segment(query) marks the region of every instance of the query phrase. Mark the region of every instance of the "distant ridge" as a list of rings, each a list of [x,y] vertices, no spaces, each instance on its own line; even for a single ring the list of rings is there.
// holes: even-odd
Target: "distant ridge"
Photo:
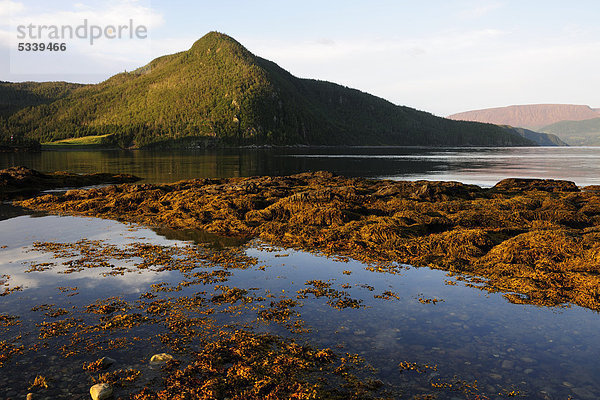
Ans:
[[[600,109],[594,109],[587,105],[557,104],[536,104],[534,105],[514,105],[506,107],[493,108],[469,111],[455,114],[448,116],[449,119],[497,124],[498,125],[509,125],[515,127],[521,127],[535,130],[561,121],[580,121],[600,117]]]

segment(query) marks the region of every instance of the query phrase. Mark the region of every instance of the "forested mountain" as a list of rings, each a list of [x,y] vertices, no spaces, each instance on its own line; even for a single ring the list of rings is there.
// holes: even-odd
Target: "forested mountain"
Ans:
[[[99,84],[78,86],[64,83],[46,83],[38,89],[26,91],[39,96],[20,102],[20,97],[12,102],[10,116],[3,121],[2,135],[50,142],[62,139],[95,135],[107,135],[106,142],[124,147],[141,147],[151,145],[168,145],[174,142],[200,138],[212,140],[225,144],[390,145],[456,146],[463,145],[513,146],[533,144],[511,128],[471,122],[454,121],[403,106],[397,106],[383,99],[332,83],[295,77],[272,62],[255,56],[229,36],[212,31],[199,40],[187,51],[161,57],[134,71],[118,74]]]
[[[63,82],[31,82],[13,83],[0,81],[0,116],[8,116],[19,110],[27,107],[50,103],[66,96],[75,89],[85,85]]]
[[[13,132],[9,131],[7,118],[14,114],[20,110],[44,104],[48,104],[66,96],[75,89],[84,85],[62,82],[31,82],[13,83],[0,81],[0,150],[3,144],[28,147],[36,145],[37,140],[24,138],[23,132],[13,136]]]

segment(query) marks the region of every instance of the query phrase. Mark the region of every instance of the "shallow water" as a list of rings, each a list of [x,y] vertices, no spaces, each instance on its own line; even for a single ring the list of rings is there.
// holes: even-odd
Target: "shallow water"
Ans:
[[[182,278],[180,271],[137,271],[118,276],[103,276],[106,268],[89,269],[62,275],[62,260],[53,259],[53,253],[32,251],[33,242],[75,242],[82,239],[97,240],[122,246],[139,242],[181,247],[192,242],[208,242],[216,248],[239,246],[258,263],[245,269],[233,269],[225,285],[245,288],[254,296],[273,296],[298,300],[302,305],[294,308],[311,332],[294,334],[285,324],[257,322],[256,309],[244,308],[240,315],[217,314],[217,321],[251,323],[254,329],[294,337],[320,347],[330,347],[339,352],[359,353],[378,370],[377,377],[407,397],[432,392],[432,383],[465,381],[471,385],[477,380],[478,393],[452,390],[435,391],[439,399],[506,399],[510,390],[518,390],[522,399],[600,399],[600,319],[596,313],[577,307],[559,309],[510,304],[501,294],[492,294],[470,287],[438,270],[409,268],[396,275],[368,271],[365,264],[330,259],[309,253],[270,248],[258,242],[247,242],[191,230],[152,229],[93,218],[63,217],[32,213],[5,204],[0,206],[0,248],[0,274],[10,275],[9,287],[22,285],[24,289],[0,298],[0,314],[19,316],[22,324],[0,328],[0,341],[23,335],[16,343],[29,346],[38,342],[39,322],[56,320],[31,307],[47,303],[69,311],[68,317],[87,318],[80,309],[100,298],[118,296],[133,303],[156,282],[178,283]],[[505,177],[534,177],[572,180],[581,186],[600,184],[600,148],[572,148],[467,148],[443,149],[393,148],[234,150],[170,152],[71,151],[30,154],[0,154],[0,168],[21,164],[44,171],[97,172],[119,172],[137,174],[149,182],[169,182],[191,178],[289,174],[326,169],[342,175],[374,178],[455,180],[489,187]],[[38,373],[53,379],[49,389],[42,392],[46,398],[89,399],[90,374],[83,371],[80,365],[106,355],[116,359],[119,367],[133,367],[151,375],[146,363],[151,354],[165,351],[153,326],[141,326],[125,333],[147,338],[125,348],[95,349],[88,354],[63,359],[59,350],[66,338],[49,339],[47,348],[13,357],[0,371],[0,400],[24,398],[28,387]],[[306,281],[316,279],[327,282],[336,290],[361,303],[361,308],[331,308],[326,297],[297,299],[297,291],[308,288]],[[421,374],[397,368],[401,361],[438,366]],[[25,272],[32,262],[55,262],[57,266],[42,272]],[[212,285],[193,285],[176,294],[183,296],[202,291],[212,292]],[[385,291],[392,291],[398,298],[375,298]],[[418,299],[435,299],[444,301],[424,304]]]
[[[296,334],[275,323],[255,323],[255,329],[297,337],[314,345],[360,354],[379,371],[377,376],[392,387],[399,387],[406,396],[431,391],[431,382],[458,380],[477,383],[480,394],[492,399],[505,397],[498,394],[517,389],[523,398],[539,399],[600,398],[600,366],[597,362],[600,355],[600,319],[596,313],[577,307],[556,309],[511,304],[499,294],[491,294],[469,287],[440,271],[423,268],[406,268],[399,275],[368,271],[365,264],[330,259],[310,253],[271,248],[256,241],[244,244],[223,242],[213,236],[190,231],[186,233],[161,230],[160,234],[148,228],[101,219],[36,215],[16,217],[0,221],[0,254],[0,271],[10,276],[10,288],[21,284],[24,289],[0,298],[0,314],[18,315],[23,323],[0,331],[4,340],[22,333],[21,344],[36,343],[39,322],[55,320],[30,309],[39,304],[54,304],[67,310],[79,309],[102,297],[119,296],[133,302],[155,282],[178,283],[182,278],[180,271],[137,271],[118,276],[102,276],[110,269],[94,268],[63,275],[64,266],[48,252],[31,251],[35,241],[69,243],[85,239],[121,246],[139,242],[181,247],[191,243],[185,237],[211,241],[216,246],[243,245],[247,255],[254,257],[259,261],[246,269],[233,269],[226,285],[242,288],[257,296],[273,294],[280,298],[296,299],[298,290],[305,289],[307,280],[328,281],[333,289],[347,292],[352,299],[362,301],[361,308],[336,309],[329,305],[326,297],[306,296],[294,310],[299,312],[311,332]],[[108,355],[120,364],[148,371],[147,360],[154,353],[166,350],[158,340],[143,341],[127,349],[97,350],[87,355],[63,359],[58,350],[62,340],[48,340],[49,348],[15,357],[0,371],[1,398],[24,398],[29,384],[39,373],[51,378],[51,387],[45,392],[49,398],[88,398],[89,378],[81,369],[82,362]],[[405,361],[437,366],[437,371],[429,370],[422,374],[411,372],[399,373],[398,364]],[[244,322],[256,321],[256,311],[244,308],[240,315],[224,314],[217,319]],[[32,262],[56,262],[55,266],[43,272],[25,272]],[[212,289],[212,285],[193,285],[176,294],[181,296]],[[478,398],[459,392],[438,393],[438,398]],[[142,327],[127,333],[133,335],[153,334],[150,327]],[[399,297],[388,300],[373,297],[389,290]],[[444,300],[434,304],[422,304],[418,298]],[[127,265],[127,261],[115,260],[114,266]]]

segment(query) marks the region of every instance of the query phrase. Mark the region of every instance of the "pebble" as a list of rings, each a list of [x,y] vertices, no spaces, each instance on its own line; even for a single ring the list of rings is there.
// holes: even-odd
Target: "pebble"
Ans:
[[[514,361],[504,360],[501,365],[502,368],[505,369],[512,369],[514,365]]]
[[[90,388],[90,394],[92,399],[95,400],[103,400],[107,399],[112,395],[113,391],[112,387],[108,384],[104,383],[100,383],[95,385]]]
[[[173,360],[175,358],[171,355],[166,353],[159,353],[161,354],[156,354],[151,357],[150,362],[151,365],[155,365],[164,364],[169,361]]]
[[[530,368],[526,369],[523,372],[526,374],[530,374],[534,372],[534,370]]]

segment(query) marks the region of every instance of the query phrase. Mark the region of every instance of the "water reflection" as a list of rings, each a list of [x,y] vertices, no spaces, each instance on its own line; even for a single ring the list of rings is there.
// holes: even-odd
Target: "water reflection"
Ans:
[[[134,174],[145,178],[149,182],[166,182],[203,177],[229,177],[263,175],[287,175],[306,171],[327,170],[341,175],[377,178],[406,179],[453,180],[485,186],[490,186],[507,177],[529,177],[563,179],[571,180],[582,186],[600,183],[600,148],[596,147],[481,148],[299,148],[277,149],[231,149],[184,151],[49,151],[38,153],[0,153],[0,168],[18,165],[23,165],[43,171],[55,171],[62,170],[79,173],[106,172]]]
[[[517,389],[527,398],[565,399],[569,396],[585,399],[600,398],[600,365],[596,362],[600,354],[600,319],[596,313],[578,307],[556,309],[510,304],[499,294],[489,294],[454,282],[443,271],[409,268],[399,274],[375,273],[365,269],[365,265],[355,261],[343,262],[307,253],[272,248],[253,241],[245,252],[259,262],[250,268],[232,270],[226,285],[239,287],[261,296],[271,293],[280,298],[296,298],[297,291],[305,289],[309,280],[319,280],[361,302],[362,308],[334,309],[328,303],[326,297],[307,296],[297,310],[311,330],[304,338],[315,345],[361,354],[379,370],[378,377],[391,385],[400,385],[407,394],[428,391],[436,379],[456,377],[469,382],[477,381],[483,392],[496,395],[507,389]],[[0,222],[0,259],[0,273],[11,275],[10,285],[24,285],[24,290],[4,297],[0,303],[0,313],[20,315],[23,320],[23,332],[35,332],[41,314],[30,311],[32,306],[47,303],[66,308],[83,306],[97,299],[117,295],[134,302],[138,293],[147,291],[151,284],[164,281],[176,284],[182,277],[178,271],[159,272],[138,271],[120,276],[102,277],[103,269],[91,269],[66,275],[60,274],[61,266],[42,272],[25,272],[30,262],[55,261],[50,253],[29,251],[35,241],[75,242],[81,239],[98,240],[119,246],[139,242],[182,247],[193,241],[211,241],[221,246],[240,245],[198,232],[176,233],[92,218],[47,216],[37,217],[22,216]],[[438,370],[419,375],[407,373],[400,374],[397,366],[402,360],[438,366]],[[31,378],[45,365],[32,363],[16,375],[3,370],[4,380]],[[211,290],[210,284],[184,288],[174,296],[195,295],[201,290]],[[239,316],[223,316],[246,322],[256,321],[256,311],[248,308]],[[69,371],[74,360],[57,358],[52,360],[58,370]],[[77,295],[72,297],[56,290],[58,286],[77,287]],[[286,328],[271,324],[258,328],[286,335]],[[389,290],[398,296],[387,300],[375,297]],[[436,298],[444,301],[434,304],[421,303],[418,298]],[[41,351],[54,358],[54,347]],[[144,357],[150,350],[142,348],[136,350]]]

